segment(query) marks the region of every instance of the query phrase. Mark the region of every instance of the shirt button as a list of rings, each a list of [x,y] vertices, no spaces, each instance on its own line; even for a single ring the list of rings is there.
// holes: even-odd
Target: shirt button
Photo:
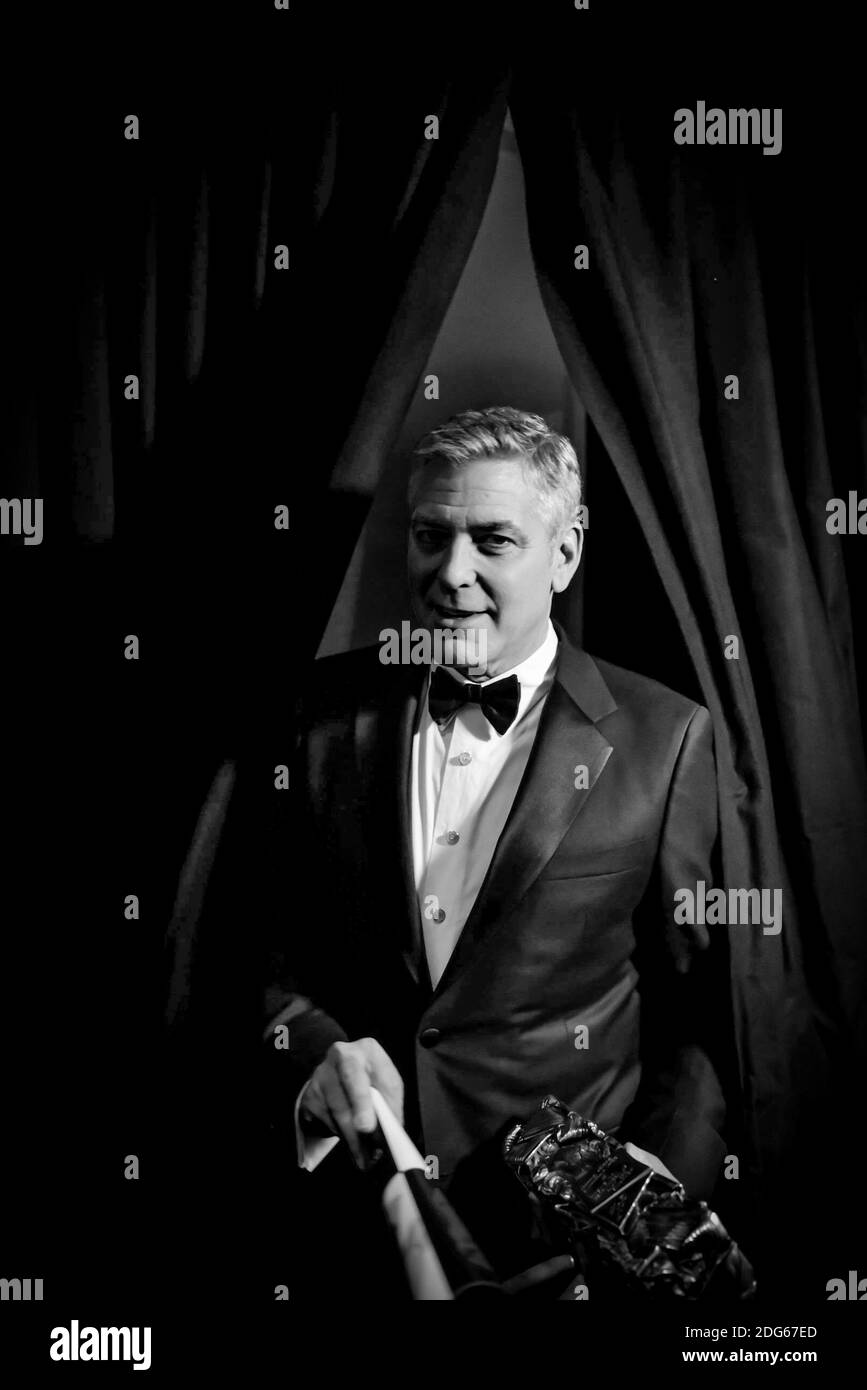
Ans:
[[[442,1036],[440,1029],[433,1027],[428,1027],[423,1030],[418,1038],[421,1045],[427,1048],[435,1046]]]
[[[436,909],[433,915],[433,920],[438,923],[440,923],[446,919],[446,911],[441,907]]]
[[[460,839],[460,835],[458,831],[450,830],[446,834],[446,840],[449,845],[453,845],[458,843]]]
[[[465,766],[469,764],[472,760],[472,754],[467,751],[462,751],[458,756],[458,761],[460,765]]]

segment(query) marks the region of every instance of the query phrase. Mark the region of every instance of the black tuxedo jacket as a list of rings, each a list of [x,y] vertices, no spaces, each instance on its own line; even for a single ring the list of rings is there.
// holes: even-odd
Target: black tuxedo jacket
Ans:
[[[717,800],[710,717],[705,709],[646,678],[594,659],[570,643],[559,628],[559,663],[523,779],[476,902],[442,978],[433,990],[427,972],[413,876],[409,802],[411,737],[426,670],[380,664],[377,648],[318,661],[300,713],[291,795],[276,791],[271,853],[305,895],[288,893],[272,905],[264,1035],[274,1112],[289,1117],[296,1092],[334,1040],[374,1036],[390,1055],[405,1081],[407,1127],[424,1155],[437,1157],[440,1179],[455,1193],[480,1164],[496,1164],[499,1138],[507,1121],[528,1116],[548,1091],[605,1128],[658,1154],[696,1196],[710,1197],[725,1154],[723,1096],[712,1055],[724,1046],[726,974],[722,943],[708,943],[707,928],[674,924],[674,891],[713,879]],[[276,1050],[273,1029],[288,1022],[290,1050]]]

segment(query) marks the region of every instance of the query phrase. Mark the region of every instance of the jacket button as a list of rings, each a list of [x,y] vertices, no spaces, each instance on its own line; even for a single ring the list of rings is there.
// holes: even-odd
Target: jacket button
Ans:
[[[440,1029],[433,1027],[428,1027],[423,1030],[418,1038],[421,1045],[427,1048],[435,1046],[442,1036]]]

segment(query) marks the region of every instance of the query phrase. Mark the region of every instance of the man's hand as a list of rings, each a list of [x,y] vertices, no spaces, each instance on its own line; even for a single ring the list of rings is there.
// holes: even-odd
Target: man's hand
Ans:
[[[323,1061],[315,1070],[305,1088],[299,1114],[302,1125],[316,1120],[329,1132],[345,1139],[356,1163],[363,1167],[364,1160],[359,1135],[374,1132],[377,1123],[370,1092],[371,1085],[378,1089],[402,1125],[404,1086],[396,1067],[380,1044],[374,1038],[365,1038],[350,1042],[334,1042]]]

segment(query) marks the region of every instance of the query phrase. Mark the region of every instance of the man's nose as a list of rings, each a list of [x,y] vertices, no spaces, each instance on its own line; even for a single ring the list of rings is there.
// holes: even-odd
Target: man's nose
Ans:
[[[473,545],[469,537],[456,537],[442,555],[436,578],[444,590],[453,590],[474,584],[476,580],[475,558]]]

